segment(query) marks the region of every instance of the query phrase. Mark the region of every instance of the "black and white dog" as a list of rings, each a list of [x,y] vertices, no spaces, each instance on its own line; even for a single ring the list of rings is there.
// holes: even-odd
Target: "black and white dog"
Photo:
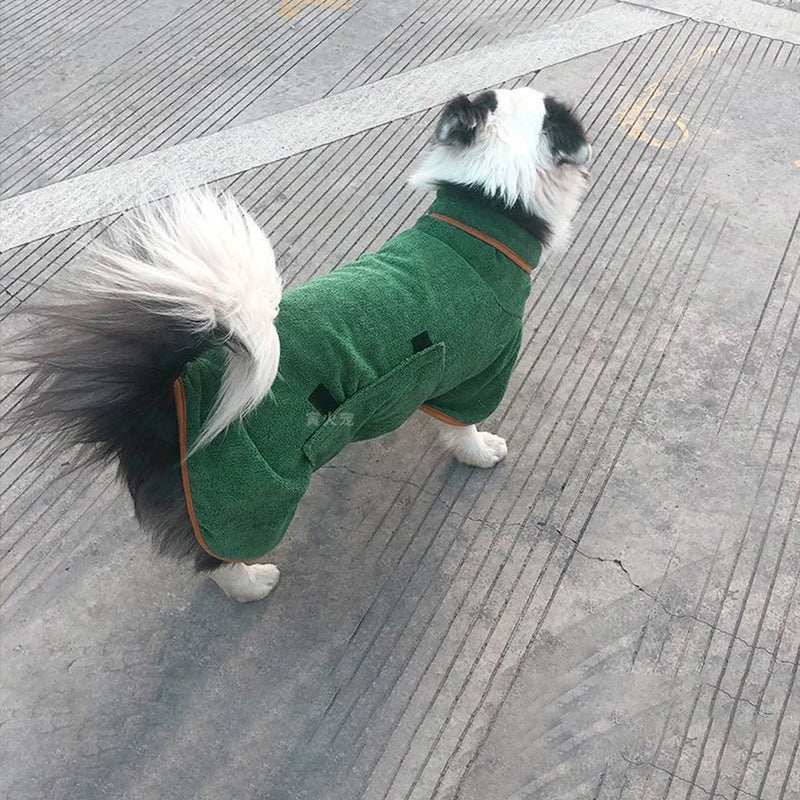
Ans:
[[[123,224],[113,243],[95,247],[84,265],[43,304],[25,310],[36,322],[14,340],[6,351],[32,379],[12,423],[28,437],[46,437],[52,453],[77,444],[86,463],[116,462],[133,499],[138,520],[151,535],[157,552],[193,559],[197,571],[207,572],[229,596],[244,602],[265,597],[278,581],[278,569],[270,564],[222,562],[201,548],[193,532],[184,493],[173,386],[187,364],[210,348],[227,347],[227,367],[218,400],[204,429],[203,441],[208,441],[256,406],[269,392],[278,371],[280,348],[274,324],[281,298],[281,283],[269,242],[252,218],[229,197],[217,199],[202,191],[146,207]],[[472,100],[462,95],[448,102],[438,121],[433,144],[410,183],[421,190],[458,186],[495,210],[499,208],[550,249],[566,246],[572,218],[585,192],[590,149],[582,125],[567,106],[528,87],[484,92]],[[483,467],[493,466],[507,454],[505,440],[466,424],[459,427],[439,423],[444,443],[461,462]]]

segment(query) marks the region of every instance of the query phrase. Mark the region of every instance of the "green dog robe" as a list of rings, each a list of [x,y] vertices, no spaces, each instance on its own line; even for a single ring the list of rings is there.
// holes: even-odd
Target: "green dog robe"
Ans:
[[[182,475],[189,515],[199,543],[208,553],[228,562],[260,557],[282,539],[314,472],[351,442],[372,438],[394,430],[419,409],[455,425],[481,422],[497,408],[507,387],[521,342],[524,305],[530,291],[529,270],[538,264],[542,245],[529,233],[497,209],[442,189],[425,217],[381,248],[283,295],[276,325],[282,345],[278,375],[271,391],[258,407],[187,459],[186,455],[211,410],[220,385],[225,359],[221,349],[212,349],[188,365],[174,387],[183,460]]]

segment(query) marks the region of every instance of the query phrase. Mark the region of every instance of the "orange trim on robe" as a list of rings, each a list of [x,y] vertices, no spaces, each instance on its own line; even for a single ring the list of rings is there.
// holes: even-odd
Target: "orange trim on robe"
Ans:
[[[419,410],[437,420],[450,425],[462,427],[468,426],[468,423],[461,422],[438,410],[426,405],[422,405]]]
[[[222,558],[209,549],[204,539],[194,511],[187,462],[188,455],[187,432],[186,399],[182,380],[178,378],[174,382],[173,386],[179,435],[179,441],[181,465],[181,474],[187,511],[195,537],[200,547],[213,558],[230,563],[237,563],[233,560]]]

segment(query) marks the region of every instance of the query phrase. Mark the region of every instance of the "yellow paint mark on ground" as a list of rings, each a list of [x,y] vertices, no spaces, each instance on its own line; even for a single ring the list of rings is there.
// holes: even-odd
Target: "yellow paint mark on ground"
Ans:
[[[678,91],[670,91],[676,80],[686,71],[690,71],[705,59],[710,60],[719,50],[715,47],[705,47],[699,49],[685,61],[672,67],[663,78],[647,86],[639,97],[628,107],[616,112],[622,126],[628,128],[627,135],[654,148],[670,150],[690,139],[689,123],[678,114],[659,109],[661,99],[677,97]],[[661,138],[647,132],[646,127],[651,123],[661,123],[665,121],[669,122],[677,128],[677,135],[667,139]]]
[[[800,159],[795,159],[794,164],[795,167],[800,168]]]
[[[327,8],[346,10],[352,9],[353,3],[348,0],[281,0],[278,14],[287,19],[293,19],[306,7]]]

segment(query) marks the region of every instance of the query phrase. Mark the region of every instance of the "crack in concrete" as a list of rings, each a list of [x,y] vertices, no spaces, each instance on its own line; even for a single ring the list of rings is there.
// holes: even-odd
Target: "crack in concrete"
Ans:
[[[705,685],[720,692],[735,702],[742,702],[747,704],[754,708],[758,714],[766,716],[771,716],[774,712],[762,710],[757,703],[740,695],[734,695],[720,686],[706,681]]]
[[[356,476],[382,480],[389,482],[396,485],[406,486],[410,486],[415,488],[429,496],[438,497],[438,494],[427,489],[420,484],[414,482],[408,479],[402,479],[387,475],[382,474],[361,472],[343,464],[326,464],[321,467],[320,471],[333,471],[340,470]]]
[[[746,791],[741,786],[737,786],[729,782],[728,781],[728,785],[738,793],[754,798],[754,800],[763,800],[762,795]]]
[[[551,531],[574,545],[574,551],[585,559],[614,565],[624,574],[628,582],[637,590],[653,601],[669,616],[675,619],[690,619],[703,625],[714,631],[730,637],[751,649],[759,650],[775,659],[776,663],[793,666],[794,662],[790,659],[779,658],[775,652],[764,646],[753,644],[744,638],[695,615],[685,612],[678,612],[672,609],[661,599],[645,589],[642,585],[635,581],[622,559],[589,554],[580,548],[579,541],[555,526],[542,521],[532,523],[544,533]],[[382,474],[360,472],[345,465],[323,465],[322,470],[342,470],[356,476],[384,480],[397,485],[412,487],[446,506],[448,504],[440,495],[411,480],[396,478]],[[460,518],[485,525],[495,531],[498,527],[499,523],[465,514],[450,508],[449,513]],[[527,522],[507,522],[504,527],[524,527]]]
[[[699,784],[672,771],[658,765],[650,761],[638,761],[627,758],[623,753],[619,756],[630,766],[637,767],[648,766],[670,776],[671,777],[687,784],[703,792],[709,797],[718,797],[724,800],[729,800],[728,796],[718,791],[713,792]]]
[[[794,662],[790,659],[779,658],[776,652],[764,646],[755,644],[736,634],[697,616],[686,612],[677,612],[672,609],[663,601],[655,595],[648,591],[640,584],[635,581],[621,559],[615,558],[591,555],[580,549],[576,540],[560,531],[554,529],[558,534],[572,542],[576,545],[575,551],[586,559],[606,563],[612,563],[621,570],[630,584],[638,591],[642,593],[654,602],[669,616],[676,619],[691,619],[709,628],[713,631],[730,637],[751,649],[759,650],[775,659],[776,663],[793,666]]]

